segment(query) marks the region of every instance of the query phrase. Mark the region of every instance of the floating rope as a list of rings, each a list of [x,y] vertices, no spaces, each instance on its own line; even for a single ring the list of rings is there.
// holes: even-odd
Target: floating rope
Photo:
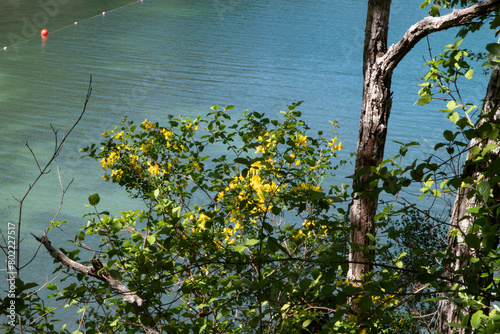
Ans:
[[[139,2],[143,2],[145,0],[137,0],[132,2],[118,7],[108,11],[105,11],[100,14],[95,15],[84,19],[80,21],[76,21],[73,23],[58,29],[51,32],[51,34],[53,34],[70,27],[86,21],[90,20],[99,16],[103,16],[106,14],[120,9],[134,4]],[[15,47],[22,44],[29,42],[38,38],[39,37],[32,37],[34,38],[27,39],[23,41],[13,44],[9,46],[5,46],[3,49],[5,52],[9,48]],[[47,29],[42,29],[41,33],[42,39],[47,37],[48,33]]]

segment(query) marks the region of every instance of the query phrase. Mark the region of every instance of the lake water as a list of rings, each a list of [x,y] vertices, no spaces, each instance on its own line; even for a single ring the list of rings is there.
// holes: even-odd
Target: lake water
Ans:
[[[85,221],[82,217],[89,209],[84,207],[89,195],[98,192],[102,199],[102,207],[115,212],[136,208],[139,204],[126,197],[119,187],[104,182],[99,164],[89,159],[80,159],[79,148],[100,140],[101,133],[119,123],[124,115],[135,121],[150,120],[162,122],[168,114],[193,116],[206,114],[212,105],[235,104],[235,114],[249,108],[276,117],[290,102],[305,101],[301,108],[305,119],[313,129],[329,131],[329,120],[338,120],[345,154],[355,149],[361,104],[362,82],[362,52],[367,1],[300,0],[210,0],[146,0],[142,1],[62,0],[37,1],[3,0],[0,4],[0,140],[1,149],[0,170],[0,222],[2,231],[8,222],[17,222],[19,205],[12,197],[21,197],[38,172],[29,150],[21,140],[27,142],[42,164],[50,155],[55,144],[51,124],[61,134],[69,129],[82,110],[90,75],[93,75],[93,93],[84,118],[69,138],[57,162],[64,186],[74,179],[57,219],[69,221],[65,229],[74,234]],[[390,122],[388,156],[397,150],[391,141],[421,141],[422,137],[433,143],[447,124],[437,105],[425,108],[416,106],[418,79],[424,75],[423,58],[428,59],[427,43],[423,40],[400,65],[393,76],[394,103]],[[24,238],[23,261],[37,244],[28,232],[41,235],[58,210],[61,198],[61,190],[55,164],[51,172],[38,184],[25,203],[21,233]],[[421,0],[409,1],[393,1],[390,42],[395,42],[409,26],[425,16],[426,12],[418,9]],[[429,39],[435,54],[446,44],[453,42],[456,31],[437,34]],[[468,97],[477,102],[484,96],[486,77],[468,85]],[[486,43],[495,41],[493,34],[488,32],[475,37],[466,46],[482,52]],[[53,232],[52,242],[61,247],[68,236]],[[31,265],[33,276],[45,276],[47,269]],[[43,41],[38,33],[44,26],[50,31],[48,37]],[[338,175],[345,176],[353,172],[349,166]],[[43,251],[39,256],[53,263]]]

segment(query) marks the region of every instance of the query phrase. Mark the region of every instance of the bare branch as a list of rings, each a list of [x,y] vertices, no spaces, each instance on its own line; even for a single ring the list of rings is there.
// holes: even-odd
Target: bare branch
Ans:
[[[132,305],[135,312],[139,319],[146,317],[150,323],[154,323],[154,320],[145,306],[143,300],[120,281],[113,278],[108,270],[104,269],[103,265],[99,259],[91,259],[92,266],[86,266],[71,259],[60,251],[54,248],[48,239],[45,232],[44,235],[40,238],[32,234],[35,239],[45,246],[51,256],[65,266],[69,268],[105,282],[109,283],[111,290],[116,293],[126,302]],[[140,323],[147,334],[159,334],[159,331],[153,326],[145,325]]]
[[[463,9],[455,9],[449,14],[439,17],[427,17],[411,26],[406,32],[399,42],[391,46],[385,54],[379,58],[377,62],[379,63],[384,73],[392,72],[397,65],[416,44],[425,37],[432,33],[448,29],[459,25],[494,11],[500,9],[500,0],[487,0],[482,1]]]

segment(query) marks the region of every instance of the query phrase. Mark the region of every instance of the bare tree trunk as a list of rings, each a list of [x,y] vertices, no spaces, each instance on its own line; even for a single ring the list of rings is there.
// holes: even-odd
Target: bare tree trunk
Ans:
[[[391,0],[370,0],[368,6],[364,50],[364,62],[363,67],[364,81],[362,109],[355,167],[355,173],[357,174],[366,167],[379,165],[382,161],[384,151],[388,120],[392,103],[390,90],[392,75],[392,71],[387,72],[380,67],[377,61],[387,52],[387,40]],[[349,255],[350,266],[348,276],[353,281],[361,281],[364,274],[368,273],[372,268],[370,262],[370,252],[364,247],[372,244],[366,233],[375,234],[373,220],[377,207],[377,198],[369,197],[371,188],[360,189],[366,182],[371,175],[366,174],[358,177],[354,180],[353,188],[355,192],[351,208],[351,230],[350,241],[361,247],[358,249],[351,247]]]
[[[465,236],[468,232],[469,228],[474,224],[474,218],[465,211],[468,209],[480,205],[480,199],[476,196],[468,196],[470,189],[469,187],[462,187],[459,191],[456,198],[450,223],[450,231],[458,229],[458,233],[454,236],[450,233],[448,239],[448,246],[455,258],[454,261],[445,267],[444,276],[447,278],[459,283],[464,283],[464,278],[460,273],[469,263],[469,259],[477,256],[478,250],[471,249],[465,242]],[[480,120],[479,125],[485,122],[493,122],[500,119],[500,112],[498,108],[500,105],[500,68],[497,66],[492,69],[482,113],[483,118]],[[460,310],[451,298],[440,301],[437,317],[437,333],[441,334],[456,333],[465,333],[465,329],[453,328],[449,328],[449,323],[460,323]],[[474,162],[475,156],[470,152],[468,153],[463,174],[463,178],[470,177],[474,180],[479,181],[479,177],[485,172],[488,164],[499,157],[500,148],[497,148],[491,151],[487,162],[483,161],[480,163]],[[494,142],[488,138],[475,138],[470,142],[470,147],[478,146],[483,148]],[[476,278],[481,288],[487,287],[492,281],[492,276],[480,278],[478,274]],[[493,190],[495,198],[499,198],[500,194],[499,185]],[[491,217],[494,219],[499,223],[499,217]],[[488,179],[482,178],[482,182]],[[495,143],[500,144],[497,139]]]
[[[373,219],[377,211],[378,195],[373,191],[377,185],[376,181],[372,183],[368,182],[374,175],[369,169],[377,166],[381,163],[383,158],[389,117],[391,109],[391,84],[393,71],[397,65],[420,40],[431,33],[447,29],[462,24],[500,8],[500,0],[481,1],[464,9],[456,10],[449,14],[438,17],[428,17],[411,26],[399,42],[387,49],[387,40],[391,0],[369,0],[368,5],[364,49],[363,71],[364,79],[362,108],[354,174],[355,178],[353,184],[353,197],[350,213],[351,225],[350,240],[352,245],[349,254],[349,265],[348,278],[356,284],[361,285],[364,279],[364,275],[371,271],[373,252],[368,249],[372,242],[368,237],[367,232],[375,236],[375,228]],[[353,311],[357,313],[355,305]]]

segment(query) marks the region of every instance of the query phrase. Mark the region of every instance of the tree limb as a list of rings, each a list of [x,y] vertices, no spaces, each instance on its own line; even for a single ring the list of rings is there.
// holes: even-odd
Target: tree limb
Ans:
[[[153,324],[154,320],[145,306],[143,300],[120,281],[113,278],[110,274],[108,270],[103,270],[103,265],[99,259],[91,259],[92,266],[86,266],[71,259],[60,251],[54,248],[48,239],[46,232],[42,237],[38,237],[32,234],[35,239],[45,246],[51,256],[65,266],[69,268],[105,282],[109,283],[111,289],[115,292],[126,302],[132,305],[135,313],[141,322],[141,325],[147,334],[159,334],[159,332],[154,325],[146,325],[142,323],[141,319],[147,318],[149,323]]]
[[[422,39],[432,33],[439,31],[445,30],[500,9],[500,0],[487,0],[482,1],[463,9],[455,9],[449,14],[439,17],[427,17],[411,26],[397,43],[392,45],[384,55],[378,59],[378,62],[385,73],[392,72],[397,65],[416,44]]]

